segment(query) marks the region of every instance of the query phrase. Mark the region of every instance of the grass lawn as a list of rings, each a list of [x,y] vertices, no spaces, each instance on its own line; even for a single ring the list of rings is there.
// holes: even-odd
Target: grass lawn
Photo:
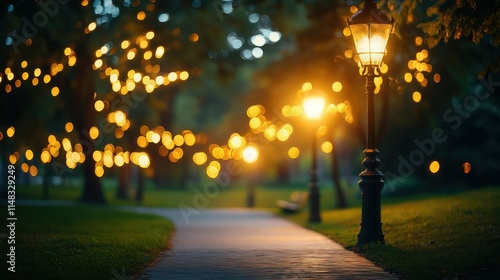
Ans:
[[[159,189],[151,188],[145,191],[143,201],[141,205],[145,206],[164,207],[178,207],[180,203],[190,206],[194,204],[193,200],[198,195],[191,189]],[[308,191],[308,186],[306,182],[302,185],[288,186],[257,186],[255,190],[255,208],[276,208],[276,200],[281,199],[288,200],[292,191]],[[246,202],[247,190],[245,185],[230,185],[220,190],[219,194],[208,198],[208,203],[207,207],[213,208],[222,207],[246,207]],[[53,200],[66,200],[77,201],[81,194],[81,187],[61,186],[50,188],[50,198]],[[42,190],[41,186],[23,186],[16,189],[18,199],[42,199]],[[332,188],[324,185],[321,189],[321,205],[323,209],[330,209],[334,208],[334,196]],[[133,199],[127,201],[123,200],[118,200],[115,198],[116,188],[106,188],[104,192],[108,203],[114,205],[138,205]],[[359,199],[355,197],[360,192],[356,186],[355,188],[344,188],[350,198],[353,198],[351,203],[359,203]],[[197,188],[197,193],[204,193],[204,184]]]
[[[3,279],[126,279],[125,275],[129,277],[137,274],[149,264],[155,260],[160,252],[168,247],[168,240],[173,230],[173,225],[167,220],[158,216],[123,212],[105,207],[86,206],[64,207],[43,207],[17,206],[16,211],[16,267],[16,273],[9,273],[8,278],[0,277]],[[7,274],[6,254],[8,245],[5,239],[1,239],[0,244],[3,262],[1,275]],[[3,213],[1,219],[5,221]],[[6,230],[2,229],[1,234]]]
[[[319,232],[342,244],[349,249],[355,249],[361,254],[386,270],[395,273],[404,279],[500,279],[500,188],[490,188],[446,196],[432,197],[411,201],[398,202],[392,199],[388,204],[383,201],[382,219],[386,245],[371,244],[359,249],[354,247],[359,230],[360,208],[322,211],[323,225],[307,225],[306,220],[306,211],[292,216],[284,216],[289,219]]]

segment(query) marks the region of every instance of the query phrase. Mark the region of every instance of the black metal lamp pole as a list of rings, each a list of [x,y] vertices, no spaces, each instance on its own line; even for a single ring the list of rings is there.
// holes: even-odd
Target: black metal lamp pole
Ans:
[[[361,228],[359,233],[357,245],[362,245],[371,242],[377,242],[384,243],[384,235],[382,231],[381,214],[381,193],[384,183],[383,173],[376,169],[381,164],[377,156],[380,152],[376,149],[375,136],[375,125],[374,92],[376,87],[374,81],[375,77],[379,76],[379,67],[385,54],[385,48],[394,24],[394,20],[387,17],[384,13],[378,10],[374,0],[365,0],[363,9],[355,14],[348,22],[356,47],[359,60],[363,69],[363,75],[367,81],[365,87],[367,96],[366,137],[366,147],[364,151],[366,157],[362,163],[366,169],[359,174],[360,178],[359,185],[361,190],[362,196]]]
[[[312,133],[312,161],[310,178],[309,193],[309,222],[317,223],[321,223],[320,210],[320,204],[319,200],[320,198],[320,194],[319,189],[317,185],[318,180],[317,175],[317,146],[316,133]]]
[[[374,92],[375,88],[374,79],[376,75],[375,67],[371,66],[367,66],[364,71],[364,75],[366,79],[366,84],[365,86],[367,99],[366,134],[366,148],[364,151],[366,157],[362,162],[366,169],[360,173],[360,179],[359,184],[362,196],[362,212],[360,233],[358,235],[358,245],[376,241],[384,243],[384,236],[381,225],[381,193],[384,183],[383,173],[376,169],[381,161],[376,157],[380,152],[376,149],[375,138],[375,122],[374,99]]]
[[[312,159],[310,179],[308,199],[309,199],[309,216],[308,221],[314,223],[321,223],[320,210],[320,194],[318,186],[317,167],[317,147],[316,130],[319,124],[319,120],[323,111],[325,103],[324,95],[319,90],[310,90],[305,93],[303,103],[303,107],[306,115],[313,123],[312,144]]]

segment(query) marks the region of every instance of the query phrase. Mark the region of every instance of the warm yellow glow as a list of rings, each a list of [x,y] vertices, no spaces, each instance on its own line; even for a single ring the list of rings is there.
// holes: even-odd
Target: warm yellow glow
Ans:
[[[53,135],[49,135],[48,138],[48,142],[50,145],[54,145],[56,141],[56,137]]]
[[[57,87],[53,87],[51,90],[51,95],[55,97],[56,96],[60,93],[59,88]]]
[[[103,153],[99,151],[94,151],[92,155],[93,160],[96,162],[100,162],[103,158]]]
[[[14,136],[15,132],[15,128],[12,126],[11,126],[7,129],[6,133],[9,138],[12,138]]]
[[[380,66],[384,55],[387,42],[392,28],[392,24],[377,24],[373,23],[369,25],[365,24],[356,24],[350,25],[351,32],[354,40],[359,59],[362,66],[367,65],[371,65]]]
[[[177,80],[177,74],[174,72],[170,72],[168,75],[168,80],[171,82],[175,82],[173,81]]]
[[[251,105],[247,110],[247,115],[249,118],[253,118],[256,117],[261,114],[260,109],[258,105]]]
[[[198,152],[193,155],[193,162],[198,165],[203,165],[207,160],[208,159],[206,154],[203,152]]]
[[[298,157],[300,153],[298,148],[296,147],[291,147],[288,151],[288,156],[293,159],[297,158]]]
[[[116,155],[114,159],[114,164],[119,167],[123,166],[125,163],[123,156],[119,154],[120,155]]]
[[[189,36],[189,40],[192,42],[197,42],[199,39],[199,35],[195,33],[193,33]]]
[[[439,171],[440,167],[440,165],[438,161],[432,161],[429,166],[429,169],[431,173],[437,173]]]
[[[109,49],[107,45],[105,45],[101,47],[100,50],[101,53],[104,54],[108,53]]]
[[[34,156],[33,151],[29,149],[27,151],[26,149],[25,156],[27,160],[32,160]]]
[[[332,90],[336,92],[340,92],[342,89],[342,85],[341,83],[337,81],[338,82],[334,82],[332,86]]]
[[[181,135],[175,135],[173,139],[175,145],[178,146],[182,146],[184,143],[184,137]]]
[[[89,31],[91,31],[95,30],[95,29],[97,26],[95,22],[91,22],[88,26],[89,27],[87,27]]]
[[[38,172],[38,170],[36,166],[31,166],[29,169],[29,171],[30,175],[34,177],[37,176]]]
[[[151,59],[153,55],[151,51],[147,51],[143,54],[143,58],[146,60],[150,60]]]
[[[100,100],[97,100],[94,105],[95,110],[99,112],[103,110],[105,106],[104,102]]]
[[[208,165],[210,166],[207,166],[206,173],[209,178],[215,179],[219,174],[219,170],[216,166],[212,165]]]
[[[303,84],[302,87],[302,91],[305,92],[312,90],[312,84],[308,82],[307,82]]]
[[[383,73],[387,73],[389,68],[387,64],[383,63],[382,64],[380,68],[380,72]]]
[[[237,133],[235,133],[231,135],[229,140],[228,143],[229,147],[233,149],[238,149],[243,147],[246,143],[245,139]]]
[[[325,99],[320,96],[306,96],[303,101],[303,105],[304,109],[305,112],[308,117],[309,118],[314,120],[319,119],[323,111],[325,103]]]
[[[419,36],[418,35],[415,39],[415,45],[417,46],[421,46],[423,42],[423,38]]]
[[[464,162],[462,166],[463,170],[464,173],[467,174],[471,171],[471,164],[468,162]]]
[[[347,27],[343,29],[343,35],[346,36],[346,37],[351,36],[351,30]]]
[[[405,73],[404,78],[407,83],[410,83],[413,79],[413,77],[411,73]]]
[[[9,156],[9,162],[12,164],[16,164],[17,160],[18,160],[16,156],[13,154]]]
[[[185,79],[186,81],[189,77],[189,73],[187,71],[183,71],[179,74],[179,78],[184,81]]]
[[[137,145],[142,148],[143,148],[147,147],[148,143],[147,138],[143,136],[139,136],[137,139]]]
[[[149,45],[149,41],[148,41],[144,39],[140,41],[139,46],[141,49],[146,49],[148,46]]]
[[[333,148],[333,146],[331,142],[327,141],[326,141],[321,144],[321,149],[324,153],[328,153],[332,152]]]
[[[94,69],[98,69],[98,68],[102,67],[103,63],[104,62],[100,59],[97,59],[94,63]]]
[[[51,80],[51,76],[47,74],[45,76],[44,74],[43,80],[45,84],[46,82],[46,84],[50,82]]]
[[[47,163],[51,161],[51,157],[50,153],[46,150],[45,150],[41,153],[40,158],[41,162],[43,163]]]
[[[104,175],[104,168],[101,166],[96,166],[95,169],[95,175],[100,178],[101,177]]]
[[[267,140],[272,141],[273,141],[277,138],[276,137],[277,132],[275,126],[273,126],[275,125],[267,127],[264,131],[264,136]]]
[[[215,157],[217,159],[221,159],[223,157],[224,153],[223,149],[219,147],[214,147],[216,148],[213,148],[211,152],[213,157]]]
[[[353,123],[354,119],[353,120],[353,115],[351,114],[347,114],[345,117],[345,121],[350,124]]]
[[[24,72],[21,76],[23,80],[27,80],[29,77],[29,73],[28,72]]]
[[[134,74],[133,78],[134,82],[138,83],[139,82],[142,80],[142,74],[138,72]]]
[[[423,82],[425,77],[424,77],[423,73],[420,73],[420,72],[416,74],[416,78],[418,82]]]
[[[21,66],[22,68],[26,68],[28,65],[27,61],[25,60],[21,62]]]
[[[176,161],[182,158],[183,157],[183,153],[184,153],[182,149],[183,148],[178,147],[176,148],[171,152],[170,157],[173,157],[175,160]]]
[[[68,65],[70,66],[74,66],[76,62],[76,56],[70,56],[68,59]],[[60,64],[61,66],[63,65],[61,64]]]
[[[155,52],[155,54],[156,58],[160,58],[164,55],[165,49],[163,46],[158,46]]]
[[[249,127],[253,129],[257,129],[261,127],[262,123],[262,122],[259,117],[254,117],[250,119],[249,123]]]
[[[70,133],[71,132],[73,131],[74,127],[72,123],[70,122],[69,122],[65,124],[65,128],[66,132]]]
[[[152,31],[150,31],[146,33],[146,38],[149,40],[153,39],[155,35],[156,34]]]
[[[99,135],[99,131],[97,127],[94,126],[90,128],[89,133],[90,138],[95,140],[96,139],[97,139]]]
[[[156,133],[157,132],[152,132],[151,134],[151,138],[150,140],[151,142],[156,144],[160,142],[161,138],[160,134]]]
[[[34,71],[34,76],[37,77],[41,75],[41,71],[40,68],[36,68]]]
[[[256,161],[257,160],[259,156],[259,152],[256,146],[252,145],[248,145],[243,151],[243,160],[248,163],[252,163]]]
[[[141,153],[139,157],[138,158],[138,164],[141,168],[145,168],[149,167],[150,163],[150,161],[149,156],[145,153]]]
[[[121,48],[124,49],[128,48],[130,45],[130,41],[126,40],[125,40],[121,42]]]
[[[196,142],[196,136],[192,133],[188,133],[184,135],[184,143],[188,146],[193,146]]]
[[[72,146],[70,140],[68,138],[64,138],[62,141],[62,145],[64,150],[67,152],[71,151],[72,150]]]
[[[439,83],[441,81],[441,77],[440,74],[435,74],[433,77],[433,79],[435,83]]]
[[[135,48],[130,50],[129,51],[127,54],[127,59],[130,60],[134,59],[136,54],[136,50]]]
[[[114,115],[114,119],[115,123],[119,126],[123,126],[126,122],[126,116],[124,112],[122,111],[116,111]]]
[[[146,15],[143,11],[140,11],[139,13],[138,11],[137,18],[140,22],[141,21],[145,19]]]
[[[352,58],[353,56],[353,51],[351,50],[347,50],[344,52],[344,56],[347,58]]]
[[[278,130],[276,136],[279,141],[284,141],[288,140],[288,139],[290,135],[290,134],[286,129],[280,128],[282,129]]]
[[[422,97],[420,93],[421,92],[415,91],[412,96],[413,101],[418,103],[419,102],[420,102]]]
[[[302,114],[302,107],[300,106],[293,106],[291,109],[291,115],[294,117],[296,117]]]

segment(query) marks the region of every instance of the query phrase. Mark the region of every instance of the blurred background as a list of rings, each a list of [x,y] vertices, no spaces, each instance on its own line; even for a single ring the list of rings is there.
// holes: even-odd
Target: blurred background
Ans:
[[[286,199],[293,190],[307,190],[311,165],[312,141],[317,141],[319,182],[324,208],[344,207],[359,203],[358,174],[364,169],[361,164],[365,142],[365,90],[347,20],[359,10],[362,1],[260,1],[226,0],[204,1],[105,0],[61,1],[52,0],[31,2],[13,0],[1,2],[0,35],[0,177],[6,178],[9,163],[17,166],[17,199],[66,199],[97,203],[139,203],[158,206],[191,205],[199,192],[207,196],[215,182],[221,194],[210,201],[210,206],[246,206],[247,186],[255,185],[256,207],[274,207],[276,198]],[[389,42],[380,77],[376,78],[376,132],[381,161],[380,169],[386,174],[384,196],[401,196],[419,193],[455,191],[492,185],[498,182],[500,147],[500,126],[498,58],[500,37],[495,30],[498,19],[485,1],[393,1],[379,1],[379,6],[396,19],[395,31]],[[303,95],[313,89],[322,92],[326,100],[324,112],[319,122],[309,121],[302,109]],[[254,147],[259,153],[254,162],[244,159],[246,147]],[[6,180],[1,180],[1,195],[7,195]]]

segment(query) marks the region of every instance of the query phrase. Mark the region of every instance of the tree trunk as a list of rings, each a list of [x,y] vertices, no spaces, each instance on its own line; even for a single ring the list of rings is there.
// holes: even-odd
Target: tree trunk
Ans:
[[[137,203],[141,204],[143,199],[144,189],[144,172],[140,167],[138,170],[138,180],[136,196],[135,198]]]
[[[130,179],[130,172],[131,168],[130,164],[126,164],[119,168],[118,171],[118,186],[116,196],[117,199],[127,200],[129,199]]]
[[[333,149],[331,153],[332,165],[332,174],[334,193],[335,193],[336,205],[337,208],[346,208],[347,204],[345,194],[341,187],[339,175],[338,164],[337,152],[335,148],[334,140],[332,140]]]
[[[50,183],[49,183],[51,176],[51,171],[52,169],[48,166],[47,165],[44,172],[43,181],[43,199],[46,200],[50,200],[49,191],[49,187]]]
[[[84,173],[84,180],[83,193],[80,199],[83,202],[105,204],[106,202],[101,186],[100,180],[96,175],[94,170],[95,166],[92,155],[95,150],[96,145],[95,141],[102,141],[102,138],[97,138],[100,140],[91,140],[88,136],[88,132],[95,123],[94,95],[95,91],[94,82],[94,74],[92,70],[92,56],[88,54],[85,44],[81,45],[77,45],[75,49],[78,60],[75,66],[77,78],[69,82],[70,86],[68,90],[72,91],[64,95],[71,99],[76,98],[70,104],[76,104],[71,111],[75,127],[78,131],[81,143],[84,148],[84,152],[86,159],[83,164]]]

